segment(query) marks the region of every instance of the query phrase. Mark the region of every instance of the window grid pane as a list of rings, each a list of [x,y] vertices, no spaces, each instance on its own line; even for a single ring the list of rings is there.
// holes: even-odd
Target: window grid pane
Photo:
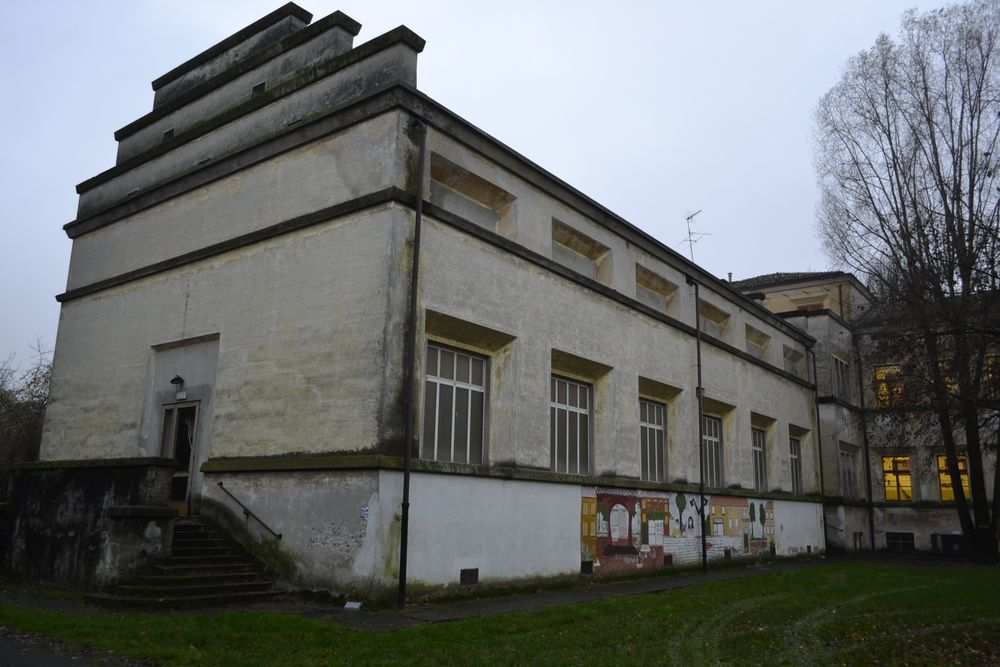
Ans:
[[[950,474],[948,468],[947,459],[947,455],[938,455],[937,460],[939,482],[940,498],[942,502],[955,502],[955,495]],[[970,497],[970,490],[967,464],[967,460],[965,456],[958,456],[957,463],[961,483],[965,498],[968,501]]]
[[[703,443],[702,452],[705,484],[711,487],[719,488],[723,486],[722,441],[722,422],[720,418],[707,415],[703,415]]]
[[[752,429],[752,447],[753,461],[754,481],[755,489],[761,491],[766,491],[767,484],[766,457],[766,432],[760,429]]]
[[[591,386],[560,378],[553,377],[551,382],[550,405],[550,419],[554,419],[556,426],[550,428],[550,436],[553,440],[551,447],[553,469],[557,472],[564,472],[574,474],[590,474],[590,414],[589,412]]]
[[[485,433],[485,359],[428,344],[426,354],[426,370],[422,442],[419,450],[421,458],[450,462],[483,464],[483,445]]]
[[[884,497],[886,501],[892,501],[907,502],[912,500],[912,478],[910,470],[910,456],[887,456],[882,458],[883,472]]]
[[[665,440],[666,414],[666,406],[661,403],[640,398],[640,445],[641,479],[648,481],[664,481],[666,477],[664,444]]]
[[[802,494],[802,476],[801,453],[801,441],[797,438],[790,438],[789,442],[790,448],[790,468],[792,483],[792,490],[794,494]]]
[[[856,462],[855,450],[847,447],[841,447],[840,453],[841,494],[845,498],[857,497]]]

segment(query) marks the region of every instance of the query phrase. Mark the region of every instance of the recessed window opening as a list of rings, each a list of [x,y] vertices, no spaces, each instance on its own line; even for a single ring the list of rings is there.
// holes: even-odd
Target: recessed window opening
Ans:
[[[753,463],[754,483],[754,488],[759,491],[767,491],[767,474],[766,445],[767,435],[765,430],[758,428],[751,429],[751,439]]]
[[[850,375],[848,362],[836,355],[832,355],[834,383],[834,388],[836,396],[843,400],[849,400],[850,392]]]
[[[788,372],[801,378],[805,378],[805,354],[801,351],[787,345],[783,347],[784,369]]]
[[[730,319],[730,315],[720,308],[704,300],[699,300],[698,305],[698,311],[700,319],[701,331],[716,338],[723,338]]]
[[[677,286],[661,276],[637,263],[636,267],[636,299],[661,312],[666,312],[676,291]]]
[[[746,345],[747,352],[756,358],[762,360],[766,358],[767,353],[770,343],[771,337],[759,330],[749,325],[745,325]]]
[[[590,449],[592,421],[592,389],[590,385],[553,375],[550,384],[550,450],[553,469],[557,472],[576,474],[590,474]]]
[[[252,87],[251,94],[253,98],[262,94],[266,91],[266,82],[261,82],[256,84]]]
[[[162,137],[163,141],[167,141],[171,139],[175,136],[175,132],[174,128],[171,128],[165,131],[164,130]]]
[[[666,428],[666,404],[646,399],[640,399],[640,439],[641,479],[649,481],[664,481],[666,476],[665,442]]]
[[[947,455],[937,455],[937,466],[938,470],[940,499],[944,502],[955,502],[955,494],[950,473],[948,469]],[[959,472],[960,482],[967,502],[971,497],[967,459],[965,456],[958,456],[957,461],[957,465]]]
[[[841,443],[839,452],[840,460],[840,492],[843,497],[848,498],[852,498],[858,496],[857,483],[857,448],[851,445]]]
[[[789,440],[790,472],[793,494],[799,495],[803,492],[802,471],[802,456],[801,439],[791,435]]]
[[[904,396],[904,381],[900,365],[882,365],[874,368],[873,374],[876,405],[880,408],[887,408],[901,404]]]
[[[610,284],[610,250],[607,246],[558,220],[552,219],[552,259],[589,278]]]
[[[430,198],[432,203],[478,225],[505,235],[511,235],[513,231],[515,196],[491,182],[436,153],[432,153],[430,163],[431,169]]]
[[[704,482],[706,486],[720,489],[723,485],[723,432],[722,427],[723,423],[720,417],[712,415],[703,415],[702,462],[704,473]]]
[[[472,464],[483,464],[483,444],[485,439],[487,359],[478,356],[428,343],[426,354],[426,365],[424,395],[425,406],[421,447],[421,459]]]
[[[885,501],[902,502],[912,501],[912,489],[911,460],[909,456],[882,456],[884,495]]]

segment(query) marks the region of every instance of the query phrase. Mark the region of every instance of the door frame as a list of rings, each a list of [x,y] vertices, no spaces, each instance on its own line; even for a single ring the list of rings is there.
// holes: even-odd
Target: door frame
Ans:
[[[171,485],[174,478],[180,473],[186,475],[187,479],[185,498],[179,502],[168,498],[168,504],[176,509],[184,515],[191,515],[191,502],[192,480],[194,476],[194,468],[197,464],[197,454],[199,447],[198,429],[200,423],[201,411],[200,400],[183,400],[161,403],[160,410],[161,417],[160,424],[160,450],[163,457],[173,459],[175,454],[177,420],[181,409],[193,407],[195,411],[195,417],[192,429],[192,443],[189,458],[188,467],[186,471],[175,470],[171,477]],[[172,419],[170,426],[169,439],[167,437],[167,410],[173,410]]]

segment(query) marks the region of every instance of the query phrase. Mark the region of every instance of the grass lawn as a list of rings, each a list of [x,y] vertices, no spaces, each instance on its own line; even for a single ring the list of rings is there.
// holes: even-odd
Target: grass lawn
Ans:
[[[331,621],[274,613],[230,612],[214,614],[74,613],[0,606],[0,625],[170,666],[227,665],[246,667],[255,665],[416,664],[604,664],[632,663],[694,665],[736,664],[779,665],[1000,665],[1000,569],[951,565],[932,566],[847,562],[696,585],[672,591],[524,613],[488,617],[381,632],[353,631]]]

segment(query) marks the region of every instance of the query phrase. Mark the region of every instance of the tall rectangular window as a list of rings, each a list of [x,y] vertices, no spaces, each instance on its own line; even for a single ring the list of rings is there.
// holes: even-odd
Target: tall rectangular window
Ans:
[[[766,437],[766,432],[762,429],[752,428],[752,449],[754,480],[754,488],[759,491],[767,491],[767,485]]]
[[[877,407],[884,408],[895,406],[902,401],[904,393],[903,379],[901,370],[898,365],[884,365],[875,367],[873,372],[876,403]]]
[[[801,440],[795,437],[790,437],[789,443],[790,463],[790,471],[792,486],[792,492],[797,495],[801,494],[803,489],[802,474]]]
[[[554,376],[551,378],[550,395],[550,451],[553,469],[557,472],[576,474],[590,474],[590,443],[591,437],[592,393],[590,385]]]
[[[666,406],[661,403],[640,398],[640,437],[641,479],[651,481],[664,481],[666,474],[665,443],[666,413]]]
[[[850,394],[850,375],[848,362],[836,356],[833,356],[834,388],[837,397],[843,400],[849,400]]]
[[[886,501],[912,501],[912,480],[909,456],[882,456],[884,495]]]
[[[425,405],[420,457],[431,460],[475,464],[482,464],[485,437],[486,405],[485,395],[487,360],[478,356],[430,344],[426,348],[426,371],[424,395]]]
[[[702,461],[704,473],[704,484],[710,487],[719,488],[723,487],[723,443],[722,420],[718,417],[703,414],[703,426]]]
[[[951,478],[948,469],[947,460],[947,456],[940,454],[937,458],[937,464],[939,479],[940,500],[944,502],[954,502],[955,496]],[[965,456],[959,456],[957,460],[961,483],[965,498],[969,501],[970,497],[969,477],[967,460]]]
[[[857,497],[857,449],[851,446],[841,444],[839,453],[840,467],[840,492],[842,497],[849,498]]]

